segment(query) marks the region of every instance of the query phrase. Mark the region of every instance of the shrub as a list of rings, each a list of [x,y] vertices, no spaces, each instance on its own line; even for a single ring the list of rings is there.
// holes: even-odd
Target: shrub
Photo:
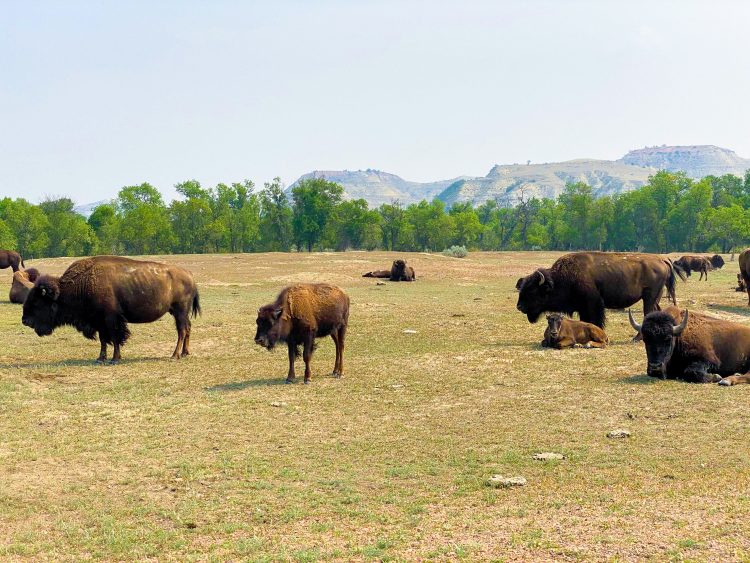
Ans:
[[[468,252],[465,246],[459,246],[455,245],[442,251],[443,256],[447,256],[459,258],[463,258],[467,256]]]

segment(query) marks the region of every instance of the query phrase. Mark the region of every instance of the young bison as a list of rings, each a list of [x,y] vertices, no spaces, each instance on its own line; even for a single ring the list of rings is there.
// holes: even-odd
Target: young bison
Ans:
[[[271,351],[278,342],[285,342],[288,347],[289,369],[287,377],[287,384],[295,381],[294,362],[299,353],[298,346],[302,346],[305,365],[304,383],[308,384],[311,377],[310,364],[316,338],[331,336],[336,346],[336,357],[333,373],[333,377],[341,377],[343,373],[343,358],[345,338],[348,322],[350,301],[345,292],[338,287],[327,284],[298,284],[282,289],[275,302],[261,307],[258,311],[255,343]]]
[[[738,284],[736,288],[735,289],[736,292],[743,292],[743,293],[747,291],[747,286],[746,288],[745,282],[742,277],[742,274],[738,273],[737,276],[737,280]]]
[[[548,326],[545,331],[542,346],[560,349],[565,348],[572,347],[578,344],[587,347],[604,348],[609,342],[605,332],[600,328],[592,324],[563,317],[560,313],[547,314]]]
[[[24,303],[28,294],[33,287],[36,280],[39,276],[39,272],[34,268],[30,268],[26,270],[19,270],[13,274],[13,280],[9,295],[9,299],[11,303],[22,304]]]

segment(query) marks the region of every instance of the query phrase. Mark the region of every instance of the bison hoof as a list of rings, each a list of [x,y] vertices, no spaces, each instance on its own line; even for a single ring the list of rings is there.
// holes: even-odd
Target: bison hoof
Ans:
[[[99,358],[94,362],[98,365],[105,365],[107,361],[106,358]]]
[[[343,375],[339,372],[335,371],[330,375],[335,378],[341,378],[342,376]]]
[[[295,383],[295,379],[293,378],[288,378],[285,380],[285,384],[293,384]]]
[[[733,384],[727,379],[720,379],[722,380],[718,381],[718,384],[722,386],[730,386]]]
[[[305,379],[304,381],[304,385],[308,385],[310,384],[310,380],[309,379]]]

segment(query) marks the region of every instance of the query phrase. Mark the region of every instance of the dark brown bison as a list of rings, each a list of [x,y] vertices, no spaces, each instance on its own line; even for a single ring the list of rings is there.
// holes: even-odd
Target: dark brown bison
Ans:
[[[176,359],[188,355],[191,330],[190,315],[197,316],[200,312],[199,294],[192,276],[189,272],[179,267],[155,262],[138,261],[122,257],[100,256],[79,260],[70,265],[61,277],[45,275],[39,278],[29,293],[23,307],[23,324],[34,329],[39,336],[50,335],[58,326],[71,325],[91,340],[98,334],[101,350],[98,362],[105,362],[107,357],[107,344],[115,346],[112,361],[116,364],[121,358],[120,349],[130,335],[128,323],[150,323],[169,313],[174,317],[178,335],[177,345],[172,357]]]
[[[750,249],[745,249],[739,256],[738,261],[739,265],[740,273],[745,284],[746,289],[748,294],[749,306],[750,304]]]
[[[29,292],[34,285],[34,283],[39,276],[39,272],[34,268],[30,268],[26,270],[21,270],[14,272],[9,297],[11,303],[23,304]]]
[[[721,269],[725,265],[725,261],[724,260],[720,255],[716,254],[709,258],[709,259],[713,268],[716,269]]]
[[[682,273],[674,268],[670,260],[654,254],[608,253],[604,252],[576,252],[562,256],[549,268],[541,268],[517,282],[516,287],[519,291],[517,309],[525,314],[530,322],[536,322],[544,312],[561,312],[571,316],[577,311],[581,320],[605,328],[605,308],[623,309],[642,299],[645,314],[659,309],[659,301],[665,289],[672,301],[676,302],[675,290],[676,276],[684,278]]]
[[[750,377],[747,373],[750,368],[750,327],[696,313],[681,312],[677,307],[671,306],[663,311],[653,312],[646,316],[641,326],[637,324],[629,310],[629,319],[632,326],[642,337],[647,352],[647,375],[654,377],[683,379],[690,382],[709,383],[718,382],[724,386],[750,382]]]
[[[406,265],[405,261],[401,259],[396,259],[392,265],[391,270],[378,270],[365,273],[362,277],[387,278],[391,281],[415,281],[416,279],[415,270],[411,267]]]
[[[298,346],[303,347],[303,357],[305,364],[304,383],[309,383],[311,376],[310,364],[316,338],[331,336],[336,346],[336,357],[333,373],[333,377],[341,377],[343,373],[343,356],[349,312],[350,301],[345,292],[338,287],[327,284],[298,284],[283,289],[273,303],[261,307],[258,311],[255,342],[271,351],[278,342],[284,342],[288,345],[289,368],[286,382],[291,383],[295,380],[294,362],[299,353]]]
[[[0,250],[0,269],[4,269],[10,267],[12,268],[13,272],[17,272],[20,267],[25,267],[24,262],[22,258],[19,253],[14,251],[8,250]]]
[[[586,347],[604,348],[608,343],[608,338],[604,330],[593,324],[567,318],[559,313],[553,313],[547,316],[548,324],[541,346],[560,349],[564,348],[573,347],[577,344]]]
[[[705,277],[706,281],[708,278],[707,272],[713,269],[711,259],[705,256],[685,255],[674,262],[675,267],[679,268],[689,277],[692,272],[699,272],[700,274],[699,281]]]

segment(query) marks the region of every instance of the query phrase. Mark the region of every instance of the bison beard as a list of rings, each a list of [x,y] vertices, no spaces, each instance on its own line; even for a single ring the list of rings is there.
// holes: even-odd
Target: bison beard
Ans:
[[[71,325],[89,339],[99,337],[101,349],[98,361],[103,363],[107,358],[107,344],[114,345],[112,363],[121,360],[121,347],[127,340],[130,334],[128,323],[144,323],[156,321],[168,312],[174,316],[178,335],[177,345],[172,357],[176,359],[188,355],[191,329],[190,315],[196,317],[200,312],[199,295],[191,274],[181,268],[153,262],[137,261],[122,257],[101,256],[75,261],[61,277],[43,276],[38,279],[26,298],[23,309],[23,324],[34,329],[39,336],[50,335],[58,326]]]
[[[336,346],[336,357],[333,373],[334,377],[341,377],[343,373],[343,353],[349,313],[349,298],[340,288],[327,284],[300,284],[283,289],[274,303],[263,306],[259,309],[256,321],[257,327],[255,342],[269,350],[273,349],[278,341],[287,343],[289,360],[288,383],[294,382],[295,376],[294,362],[301,346],[305,367],[304,383],[309,383],[311,376],[310,364],[315,345],[315,338],[331,336]]]
[[[674,268],[670,261],[657,255],[644,254],[591,252],[578,252],[562,256],[549,268],[541,268],[517,282],[516,287],[519,291],[517,309],[527,315],[528,320],[534,324],[544,312],[560,312],[571,316],[575,313],[579,314],[581,320],[605,328],[605,308],[623,309],[642,299],[645,314],[659,309],[659,302],[665,289],[672,301],[676,303],[675,288],[677,275],[684,280],[684,274]]]

